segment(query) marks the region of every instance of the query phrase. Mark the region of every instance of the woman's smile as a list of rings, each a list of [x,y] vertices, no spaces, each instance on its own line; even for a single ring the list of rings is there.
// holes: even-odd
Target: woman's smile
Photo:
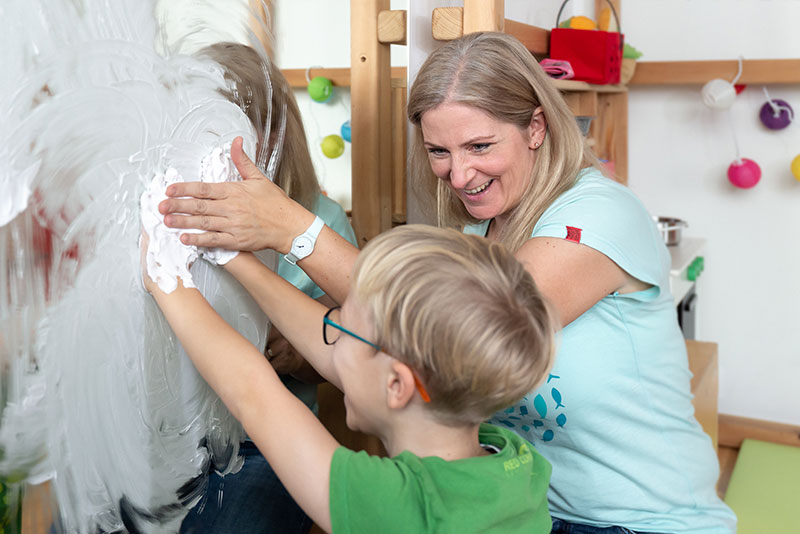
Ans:
[[[462,202],[472,217],[482,221],[503,216],[518,206],[531,179],[535,155],[533,133],[530,128],[521,128],[513,124],[495,119],[482,110],[463,104],[446,102],[422,114],[421,123],[424,143],[428,152],[431,169],[438,178],[445,181]]]
[[[471,197],[477,196],[481,193],[485,191],[494,181],[494,179],[490,179],[490,180],[479,186],[473,189],[468,189],[464,190],[465,194]]]

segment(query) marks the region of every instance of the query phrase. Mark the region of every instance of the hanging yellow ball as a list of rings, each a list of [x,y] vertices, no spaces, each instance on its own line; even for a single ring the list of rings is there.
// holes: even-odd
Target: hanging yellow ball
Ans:
[[[793,159],[793,160],[791,164],[791,171],[795,178],[799,181],[800,181],[800,154]]]
[[[345,145],[343,138],[336,134],[331,134],[322,139],[321,146],[322,152],[327,157],[333,159],[342,155],[344,151]]]

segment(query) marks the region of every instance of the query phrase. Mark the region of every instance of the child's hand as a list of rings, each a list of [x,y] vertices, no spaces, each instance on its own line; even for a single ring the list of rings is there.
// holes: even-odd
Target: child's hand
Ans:
[[[142,229],[139,242],[140,254],[141,273],[143,285],[148,292],[152,294],[153,290],[157,288],[157,284],[151,279],[147,272],[147,251],[149,243],[149,235]]]

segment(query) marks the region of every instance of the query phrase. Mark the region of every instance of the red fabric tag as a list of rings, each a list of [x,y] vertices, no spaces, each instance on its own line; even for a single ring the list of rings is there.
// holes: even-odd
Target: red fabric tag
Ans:
[[[581,239],[581,234],[582,230],[579,228],[568,226],[566,226],[567,231],[566,240],[571,241],[576,243],[580,243]]]

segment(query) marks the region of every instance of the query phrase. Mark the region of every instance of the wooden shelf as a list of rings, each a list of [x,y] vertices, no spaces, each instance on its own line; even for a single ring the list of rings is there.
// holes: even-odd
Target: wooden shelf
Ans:
[[[583,92],[616,93],[627,92],[629,88],[625,85],[617,84],[597,85],[581,81],[553,79],[552,81],[556,88],[562,91],[569,92]]]
[[[715,78],[731,80],[738,74],[739,60],[720,60],[718,61],[693,61],[637,62],[635,72],[628,85],[680,85],[703,84]],[[760,60],[742,60],[742,75],[737,82],[741,84],[800,84],[800,59],[762,59]]]
[[[323,76],[329,78],[332,82],[334,86],[347,87],[351,86],[351,69],[347,67],[342,68],[311,68],[309,74],[311,78],[318,76]],[[281,69],[282,73],[292,87],[298,88],[307,87],[308,83],[306,79],[306,69]],[[405,80],[407,76],[407,67],[391,67],[391,76],[393,80],[399,78]]]

